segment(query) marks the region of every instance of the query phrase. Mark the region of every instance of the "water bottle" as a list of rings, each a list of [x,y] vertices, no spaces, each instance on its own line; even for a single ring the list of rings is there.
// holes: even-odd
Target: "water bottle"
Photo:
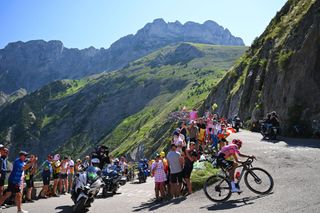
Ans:
[[[235,177],[238,182],[240,179],[240,173],[241,172],[237,171]]]

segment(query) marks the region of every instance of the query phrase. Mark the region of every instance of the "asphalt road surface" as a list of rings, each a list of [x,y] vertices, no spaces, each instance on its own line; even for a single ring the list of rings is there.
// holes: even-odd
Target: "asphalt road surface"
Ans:
[[[146,184],[128,183],[119,190],[119,194],[109,198],[104,199],[100,198],[96,199],[89,210],[89,212],[110,212],[114,213],[119,212],[165,212],[169,213],[204,212],[218,211],[223,212],[235,212],[239,213],[246,212],[272,213],[283,212],[309,212],[311,213],[320,212],[320,140],[292,139],[283,139],[279,141],[262,141],[260,134],[246,131],[242,131],[230,136],[231,139],[237,137],[244,141],[243,147],[241,151],[246,154],[253,154],[259,159],[252,165],[266,169],[274,178],[275,185],[272,193],[266,196],[258,196],[249,190],[242,181],[241,188],[244,192],[240,195],[234,193],[226,203],[214,203],[207,199],[202,190],[195,193],[187,197],[178,198],[160,203],[156,203],[151,200],[154,198],[153,181],[150,177]],[[56,212],[63,213],[67,213],[72,212],[72,203],[70,195],[64,195],[58,198],[53,198],[37,201],[31,204],[23,204],[23,208],[32,213]],[[12,213],[17,211],[15,206],[2,211],[6,213]]]

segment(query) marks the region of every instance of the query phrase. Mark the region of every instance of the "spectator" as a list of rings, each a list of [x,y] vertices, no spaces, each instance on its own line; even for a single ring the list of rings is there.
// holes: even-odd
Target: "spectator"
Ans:
[[[172,143],[176,145],[177,149],[177,151],[181,153],[182,149],[185,144],[185,143],[182,137],[181,138],[180,129],[176,129],[174,132],[173,138],[173,142]]]
[[[184,137],[184,140],[186,140],[187,136],[187,129],[186,122],[183,121],[180,127],[180,135],[181,133]]]
[[[14,192],[15,194],[15,202],[17,207],[18,213],[28,213],[28,211],[23,210],[22,207],[22,194],[21,190],[22,184],[22,180],[23,172],[28,169],[34,164],[34,160],[30,160],[26,165],[25,161],[28,154],[22,150],[19,154],[19,158],[16,159],[13,164],[13,169],[9,177],[7,191],[4,196],[1,197],[0,201],[0,205],[2,205],[6,199],[10,197]]]
[[[82,171],[83,169],[82,162],[79,158],[78,160],[77,158],[75,168],[75,173],[78,173]]]
[[[69,167],[69,160],[67,156],[65,156],[61,163],[60,171],[60,175],[59,179],[60,179],[59,183],[60,189],[60,194],[66,194],[68,189],[68,174],[67,174]],[[64,186],[64,191],[63,189]]]
[[[90,160],[90,156],[85,156],[85,158],[82,164],[83,168],[83,170],[84,170],[90,166],[91,165]]]
[[[196,121],[192,120],[190,123],[190,125],[188,129],[189,137],[190,137],[190,141],[191,141],[195,142],[197,150],[199,149],[198,143],[197,138],[198,140],[199,131],[197,126],[196,125]]]
[[[197,152],[195,148],[195,143],[194,142],[190,142],[190,148],[186,150],[183,172],[183,177],[185,178],[188,190],[188,194],[191,194],[192,192],[192,184],[190,179],[193,168],[193,165],[194,163],[197,159]]]
[[[199,130],[198,140],[199,146],[200,144],[202,146],[202,150],[205,150],[205,146],[206,146],[205,142],[206,134],[205,136],[206,128],[206,124],[204,122],[203,118],[199,118],[199,122],[197,122],[197,126]]]
[[[43,187],[41,193],[39,194],[39,198],[47,198],[47,196],[46,196],[49,190],[50,179],[52,172],[53,174],[52,164],[51,166],[52,160],[52,156],[48,154],[47,159],[42,165],[42,169],[43,167],[42,173]]]
[[[164,184],[166,180],[166,174],[165,174],[163,162],[162,162],[159,154],[157,154],[155,160],[151,166],[151,170],[154,177],[155,183],[155,195],[157,200],[161,200],[165,198]],[[159,196],[159,191],[161,195],[161,197],[159,197]]]
[[[4,189],[5,178],[6,180],[6,174],[11,171],[8,168],[7,157],[9,152],[10,151],[1,144],[0,145],[0,156],[1,154],[0,161],[0,166],[1,170],[0,177],[0,199],[3,195]]]
[[[193,120],[197,120],[198,118],[198,113],[196,109],[194,107],[191,112],[190,110],[189,117],[190,121]]]
[[[25,180],[27,188],[26,202],[30,202],[33,203],[34,201],[32,199],[32,190],[34,187],[34,175],[36,174],[37,168],[37,157],[35,155],[31,155],[30,158],[29,162],[32,162],[31,166],[26,170],[25,171]]]
[[[182,169],[183,163],[184,163],[180,153],[178,152],[177,151],[177,147],[175,144],[171,144],[171,149],[169,153],[167,154],[167,158],[170,170],[170,183],[171,195],[175,197],[177,197],[180,195],[180,191],[182,183]]]
[[[57,189],[58,187],[60,172],[61,163],[60,160],[60,156],[61,155],[57,154],[56,155],[55,154],[52,162],[53,174],[52,176],[54,181],[53,188],[53,195],[54,197],[58,197]]]
[[[70,193],[73,183],[73,180],[75,172],[75,167],[74,162],[71,158],[70,156],[69,159],[69,168],[67,172],[68,176],[68,193]]]

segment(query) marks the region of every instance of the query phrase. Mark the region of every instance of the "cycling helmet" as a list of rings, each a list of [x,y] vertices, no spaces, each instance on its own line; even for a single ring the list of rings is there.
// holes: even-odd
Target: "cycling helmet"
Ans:
[[[100,162],[101,161],[97,158],[93,158],[91,161],[92,166],[97,167],[95,166],[99,166]]]
[[[233,139],[232,143],[238,145],[236,146],[241,147],[242,145],[242,141],[239,139]]]

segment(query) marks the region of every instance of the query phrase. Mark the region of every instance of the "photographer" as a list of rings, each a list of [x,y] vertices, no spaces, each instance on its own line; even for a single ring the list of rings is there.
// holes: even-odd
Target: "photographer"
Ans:
[[[94,151],[92,154],[92,159],[95,158],[99,159],[100,161],[99,168],[102,170],[105,164],[110,164],[109,152],[108,147],[101,145],[103,146],[98,146],[95,153]]]
[[[17,206],[18,212],[19,213],[28,213],[28,211],[22,210],[22,191],[21,193],[22,180],[23,172],[30,168],[35,162],[35,159],[31,160],[27,163],[25,163],[28,153],[23,151],[20,151],[19,156],[14,162],[12,171],[9,177],[7,191],[3,197],[1,197],[0,201],[0,205],[2,205],[6,199],[10,197],[12,193],[16,193],[15,198],[15,202]]]

